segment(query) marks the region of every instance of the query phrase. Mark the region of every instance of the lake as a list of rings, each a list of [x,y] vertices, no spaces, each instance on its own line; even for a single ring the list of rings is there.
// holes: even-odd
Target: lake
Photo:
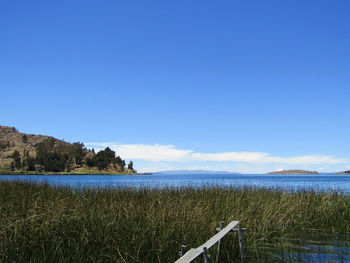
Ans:
[[[259,188],[275,188],[295,191],[302,190],[329,191],[334,191],[350,193],[350,175],[344,175],[329,174],[325,175],[276,175],[254,174],[189,174],[180,175],[168,174],[138,175],[1,175],[0,180],[17,180],[39,182],[45,182],[51,185],[62,186],[69,186],[74,188],[89,187],[137,187],[135,188],[144,187],[156,188],[173,187],[186,187],[190,186],[194,187],[215,186],[230,187],[228,186],[240,187],[245,186]]]

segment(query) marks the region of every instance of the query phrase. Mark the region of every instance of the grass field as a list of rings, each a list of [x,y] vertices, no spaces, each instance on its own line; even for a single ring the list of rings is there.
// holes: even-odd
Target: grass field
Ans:
[[[76,190],[65,187],[55,187],[44,184],[17,182],[0,182],[0,262],[174,262],[178,257],[177,253],[183,243],[189,248],[199,246],[216,233],[215,229],[222,221],[241,220],[242,226],[248,229],[244,234],[248,262],[261,262],[266,244],[277,245],[285,238],[301,238],[307,229],[315,229],[329,233],[333,232],[346,233],[350,231],[350,203],[349,196],[335,193],[316,193],[311,191],[294,193],[276,190],[222,188],[218,187],[197,189],[189,188],[155,190],[147,189],[90,189]],[[236,234],[232,233],[223,239],[221,262],[241,262]],[[210,254],[215,258],[215,249],[210,249]]]

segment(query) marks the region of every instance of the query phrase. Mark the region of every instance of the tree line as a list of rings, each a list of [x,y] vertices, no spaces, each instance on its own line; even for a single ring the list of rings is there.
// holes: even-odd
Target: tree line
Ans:
[[[19,151],[15,150],[11,156],[12,160],[11,165],[11,170],[21,169],[28,171],[38,171],[59,172],[70,171],[75,168],[85,165],[89,167],[96,167],[100,170],[104,170],[110,168],[114,168],[123,171],[126,165],[125,161],[120,156],[116,156],[115,152],[108,147],[100,151],[96,154],[93,149],[89,150],[85,148],[83,143],[75,142],[77,143],[62,145],[57,145],[54,138],[49,138],[44,141],[37,144],[35,151],[35,156],[31,156],[29,152],[24,150],[21,156]],[[134,172],[133,163],[131,160],[127,168]]]

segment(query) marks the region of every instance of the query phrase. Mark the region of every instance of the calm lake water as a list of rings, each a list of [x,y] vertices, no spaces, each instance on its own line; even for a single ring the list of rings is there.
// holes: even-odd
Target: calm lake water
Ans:
[[[350,193],[350,175],[338,175],[334,174],[328,175],[273,175],[251,174],[183,174],[179,175],[163,174],[155,174],[153,175],[1,175],[0,180],[18,180],[40,182],[46,182],[49,184],[59,186],[68,186],[76,188],[87,187],[146,187],[155,188],[193,186],[191,187],[214,186],[224,186],[222,187],[233,186],[238,187],[247,186],[259,188],[275,188],[289,190],[305,190],[312,189],[318,191],[330,191],[330,190],[347,193]]]

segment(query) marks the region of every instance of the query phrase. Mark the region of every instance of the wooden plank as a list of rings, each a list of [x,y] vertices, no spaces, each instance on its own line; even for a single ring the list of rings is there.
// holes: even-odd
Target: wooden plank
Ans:
[[[200,251],[197,249],[191,248],[193,249],[191,249],[183,256],[176,261],[174,262],[177,263],[183,263],[190,262],[199,256],[203,251],[204,250],[200,250]]]
[[[175,263],[186,263],[190,262],[196,258],[203,253],[203,248],[205,247],[208,249],[214,245],[236,226],[239,224],[239,221],[233,221],[228,224],[228,225],[202,245],[197,248],[189,250],[185,255],[178,259]]]
[[[179,256],[182,257],[185,253],[187,246],[183,245],[182,244],[181,251],[179,252]]]
[[[209,261],[210,257],[208,253],[208,250],[205,246],[203,249],[203,253],[204,263],[209,263]]]
[[[239,224],[239,221],[233,221],[228,224],[228,225],[215,235],[211,238],[205,243],[201,246],[197,248],[200,248],[207,247],[208,249],[214,245],[220,240],[229,232],[236,226]]]
[[[217,254],[216,261],[214,262],[219,263],[220,255],[220,250],[221,240],[218,241],[217,252]],[[224,221],[221,221],[220,223],[220,227],[216,229],[218,232],[222,230],[224,227]]]
[[[244,246],[243,235],[241,225],[239,222],[238,226],[238,230],[239,242],[241,253],[241,262],[244,263],[245,263],[245,259]]]

